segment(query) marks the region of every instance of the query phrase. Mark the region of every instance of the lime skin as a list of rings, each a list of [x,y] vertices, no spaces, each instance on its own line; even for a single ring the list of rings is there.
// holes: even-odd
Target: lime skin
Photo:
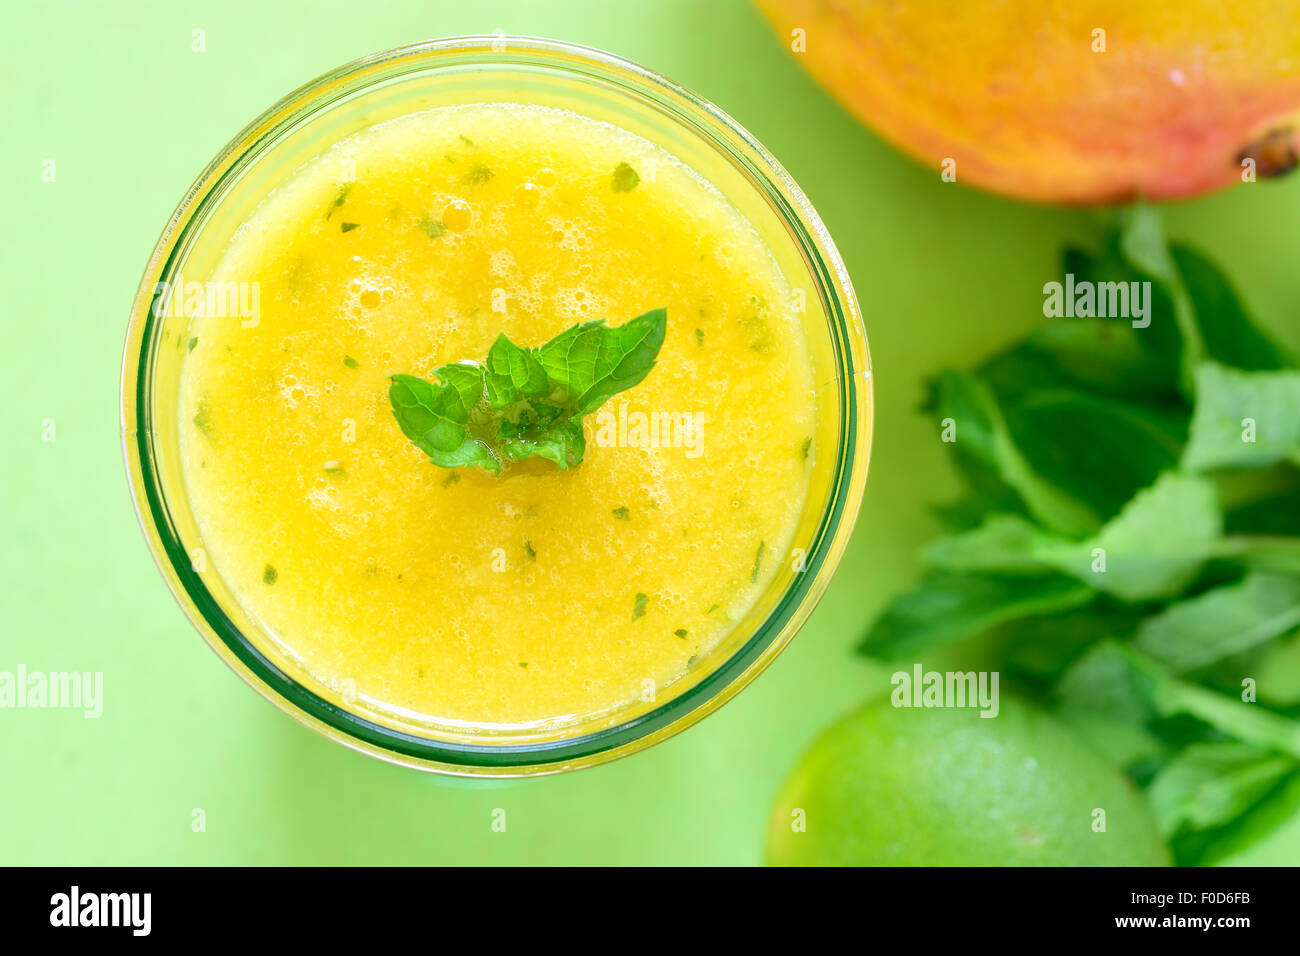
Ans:
[[[768,832],[767,863],[775,865],[1032,866],[1168,865],[1170,856],[1144,798],[1129,781],[1093,754],[1056,718],[1004,695],[996,717],[982,718],[977,710],[961,708],[897,708],[888,699],[870,704],[832,726],[809,749],[782,788]]]

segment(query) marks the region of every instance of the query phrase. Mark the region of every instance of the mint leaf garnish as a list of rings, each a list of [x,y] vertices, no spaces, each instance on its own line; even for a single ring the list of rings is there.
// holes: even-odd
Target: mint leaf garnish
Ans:
[[[652,369],[666,333],[666,309],[650,311],[615,328],[601,320],[577,324],[538,348],[522,347],[500,334],[483,364],[464,362],[437,367],[436,384],[404,374],[393,375],[388,395],[398,424],[404,434],[438,466],[446,468],[476,466],[495,474],[515,462],[538,456],[565,470],[580,464],[586,449],[581,420],[615,395],[640,383]]]
[[[657,309],[631,320],[620,327],[606,327],[603,321],[586,322],[572,327],[538,349],[536,354],[550,381],[565,390],[580,416],[596,410],[615,394],[633,387],[643,380],[653,366],[666,332],[666,309]]]

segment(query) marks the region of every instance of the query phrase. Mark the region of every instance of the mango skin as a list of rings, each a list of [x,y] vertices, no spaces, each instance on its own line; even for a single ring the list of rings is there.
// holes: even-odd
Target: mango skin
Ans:
[[[1196,196],[1244,181],[1242,158],[1254,157],[1259,180],[1294,168],[1300,148],[1300,5],[1291,0],[1237,4],[1216,0],[1186,0],[1176,3],[1118,0],[755,0],[795,58],[853,114],[938,173],[945,158],[956,160],[956,180],[1031,201],[1085,205]],[[1093,52],[1097,29],[1104,30],[1105,52]],[[805,52],[793,51],[801,29]]]

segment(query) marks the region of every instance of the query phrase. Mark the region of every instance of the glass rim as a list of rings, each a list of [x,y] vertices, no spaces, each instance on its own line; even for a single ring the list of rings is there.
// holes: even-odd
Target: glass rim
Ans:
[[[134,298],[122,360],[120,405],[123,452],[131,498],[154,560],[183,611],[211,648],[248,684],[296,721],[350,748],[396,764],[452,775],[502,777],[530,776],[596,765],[643,749],[693,725],[745,688],[793,638],[819,601],[843,555],[860,509],[872,446],[873,384],[865,328],[846,268],[819,215],[783,167],[756,139],[716,106],[651,70],[602,50],[545,38],[492,34],[427,40],[368,55],[331,70],[278,100],[227,143],[185,193],[154,248]],[[162,325],[151,309],[156,287],[208,202],[230,176],[252,166],[261,150],[313,112],[375,84],[427,68],[436,71],[438,58],[481,54],[493,65],[537,65],[655,98],[655,105],[722,154],[762,196],[793,240],[824,303],[835,367],[841,426],[833,473],[819,523],[808,548],[806,563],[747,641],[697,683],[637,717],[577,736],[517,744],[474,744],[424,737],[380,724],[322,698],[278,667],[236,626],[195,570],[172,522],[155,461],[151,403],[153,360]]]

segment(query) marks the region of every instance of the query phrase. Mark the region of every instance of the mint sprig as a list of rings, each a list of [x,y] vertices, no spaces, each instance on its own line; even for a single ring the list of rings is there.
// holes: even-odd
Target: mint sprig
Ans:
[[[436,383],[405,374],[392,375],[389,396],[395,418],[403,433],[437,465],[446,468],[477,466],[492,474],[500,473],[511,463],[538,456],[564,470],[582,462],[586,446],[581,421],[618,393],[638,385],[652,370],[666,333],[666,309],[660,307],[613,328],[601,320],[577,324],[539,347],[522,347],[500,334],[483,363],[463,362],[444,365],[435,370]]]
[[[965,484],[964,496],[941,511],[950,532],[922,550],[927,572],[911,592],[900,595],[878,615],[860,646],[863,653],[883,660],[916,661],[969,639],[965,652],[990,663],[1009,685],[1050,705],[1100,752],[1145,788],[1178,864],[1295,859],[1295,826],[1284,822],[1300,813],[1300,360],[1258,326],[1228,278],[1202,253],[1165,239],[1154,210],[1142,207],[1129,213],[1098,251],[1068,250],[1062,272],[1096,285],[1149,283],[1149,323],[1140,327],[1123,318],[1082,318],[1048,324],[970,372],[949,370],[937,377],[929,403]]]

